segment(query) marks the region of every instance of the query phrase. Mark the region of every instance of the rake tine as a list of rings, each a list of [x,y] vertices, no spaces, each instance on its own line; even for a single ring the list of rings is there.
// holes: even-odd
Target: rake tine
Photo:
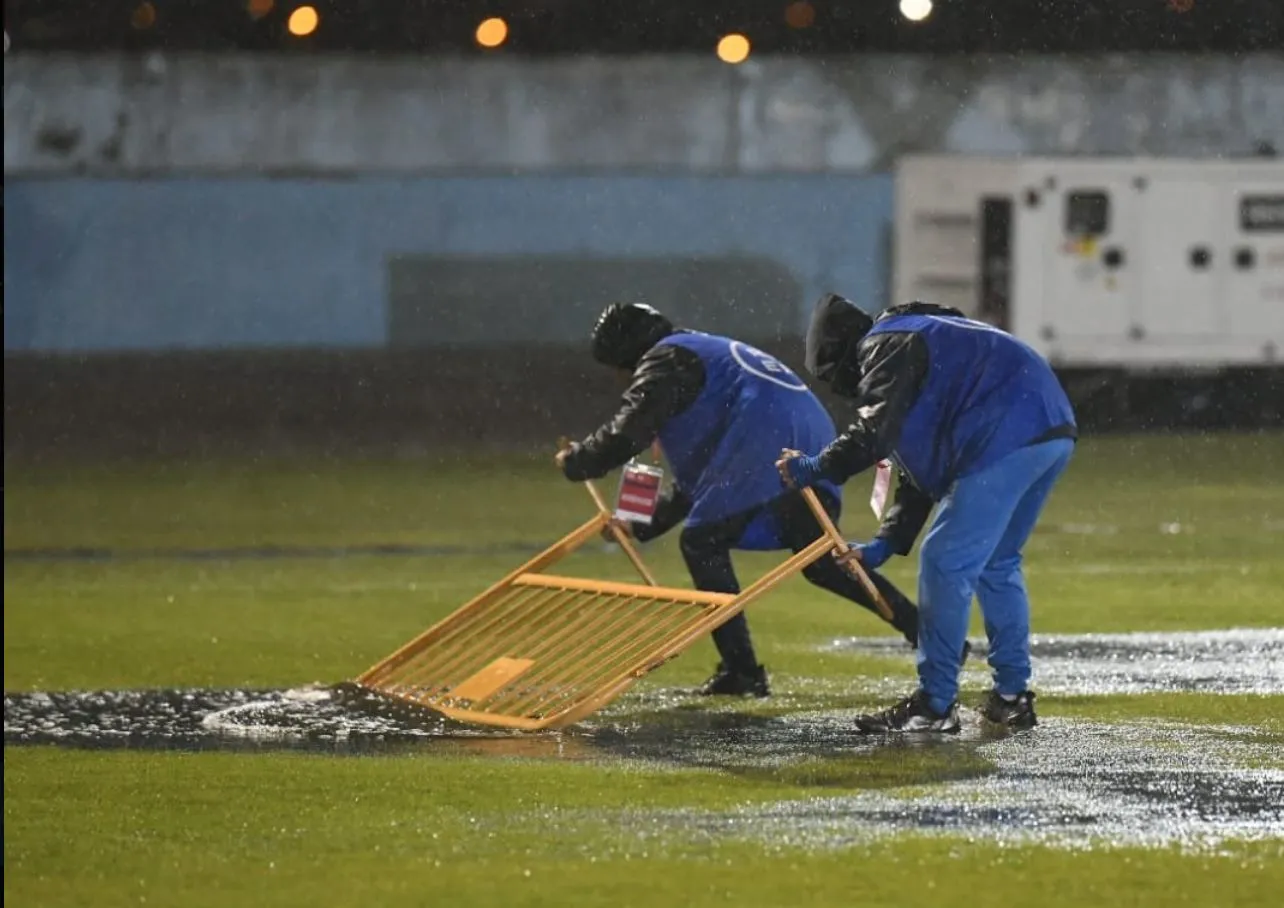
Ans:
[[[845,550],[846,545],[810,490],[805,494],[826,533],[801,552],[767,572],[735,596],[658,586],[625,535],[620,541],[646,583],[623,583],[545,574],[544,570],[608,526],[610,513],[595,486],[588,485],[599,514],[383,660],[357,679],[359,686],[382,696],[434,710],[450,718],[469,723],[528,731],[568,726],[608,704],[640,678],[677,655],[753,601],[834,549]]]

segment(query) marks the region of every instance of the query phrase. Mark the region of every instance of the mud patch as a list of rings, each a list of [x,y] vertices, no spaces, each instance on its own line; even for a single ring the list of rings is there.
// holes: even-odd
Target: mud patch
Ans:
[[[1033,687],[1043,693],[1090,695],[1190,692],[1225,694],[1284,694],[1284,628],[1173,633],[1145,633],[1073,635],[1034,635],[1031,649],[1034,667]],[[879,656],[904,656],[904,643],[890,638],[841,638],[822,646],[823,651]],[[970,677],[985,674],[986,641],[973,640],[973,657],[964,669]]]

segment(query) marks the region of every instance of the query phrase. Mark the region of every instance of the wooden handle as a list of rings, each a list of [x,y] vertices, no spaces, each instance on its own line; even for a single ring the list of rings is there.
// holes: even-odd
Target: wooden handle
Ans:
[[[841,554],[850,551],[850,547],[830,517],[813,489],[805,488],[803,495],[826,536],[831,540],[837,553]],[[870,595],[881,617],[888,622],[894,621],[892,610],[878,589],[858,561],[852,559],[841,566],[858,580]]]
[[[606,524],[617,543],[622,549],[642,579],[650,586],[658,586],[657,582],[643,561],[632,540],[628,534],[614,522],[612,512],[607,506],[599,491],[591,481],[585,481],[585,485],[599,510],[607,520]]]
[[[593,482],[588,480],[583,483],[594,502],[604,522],[604,526],[608,528],[612,536],[624,552],[642,579],[650,586],[658,586],[657,582],[644,562],[628,534],[613,521],[613,512]],[[558,451],[564,450],[572,444],[571,440],[565,436],[560,436],[558,440]]]

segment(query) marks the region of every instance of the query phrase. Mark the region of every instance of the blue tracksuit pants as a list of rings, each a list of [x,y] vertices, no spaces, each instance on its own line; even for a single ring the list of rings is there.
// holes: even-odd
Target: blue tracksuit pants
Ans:
[[[918,673],[931,709],[944,713],[958,697],[961,651],[965,641],[973,596],[978,597],[989,643],[989,661],[999,694],[1018,694],[1027,689],[1031,673],[1029,649],[1030,608],[1022,570],[1022,550],[1050,493],[1072,456],[1074,441],[1059,439],[1014,451],[985,470],[959,479],[941,502],[920,551]]]

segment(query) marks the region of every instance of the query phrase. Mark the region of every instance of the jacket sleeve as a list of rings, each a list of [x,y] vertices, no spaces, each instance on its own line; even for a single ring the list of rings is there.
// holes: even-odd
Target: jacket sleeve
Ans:
[[[886,539],[895,553],[904,556],[910,553],[934,506],[933,500],[911,483],[905,473],[899,473],[898,484],[893,503],[887,512],[875,537]]]
[[[704,366],[698,355],[683,347],[663,343],[649,351],[639,363],[630,386],[623,395],[620,408],[611,420],[585,439],[572,445],[570,452],[563,462],[563,472],[567,479],[574,481],[599,478],[626,463],[650,445],[667,421],[685,411],[699,396],[705,384]]]
[[[898,439],[905,418],[917,397],[929,368],[926,343],[918,335],[908,332],[886,332],[863,340],[858,349],[861,377],[855,398],[858,415],[852,425],[819,455],[819,466],[823,477],[839,483],[870,468],[890,454]]]

